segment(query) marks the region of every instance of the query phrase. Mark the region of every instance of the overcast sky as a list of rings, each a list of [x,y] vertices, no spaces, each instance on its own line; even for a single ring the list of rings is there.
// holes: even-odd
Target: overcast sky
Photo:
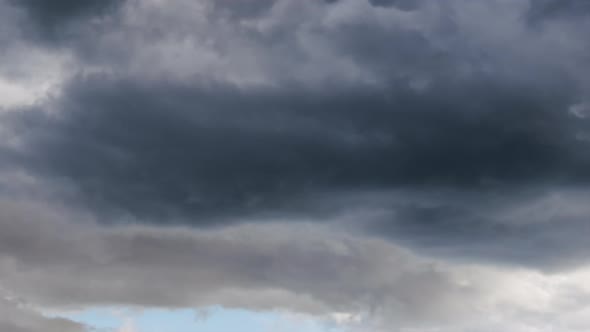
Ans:
[[[590,0],[0,0],[0,330],[10,332],[160,332],[186,331],[187,313],[216,312],[199,318],[214,324],[196,331],[222,332],[226,329],[262,332],[258,319],[275,322],[263,331],[345,332],[578,332],[590,330],[590,43]],[[106,324],[122,307],[140,311]]]

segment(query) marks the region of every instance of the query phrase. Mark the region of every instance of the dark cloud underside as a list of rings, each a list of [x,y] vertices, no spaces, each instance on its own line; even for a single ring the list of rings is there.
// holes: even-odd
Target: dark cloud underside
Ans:
[[[569,12],[586,13],[577,2],[495,2],[373,1],[293,1],[195,2],[178,0],[177,7],[154,2],[44,2],[30,0],[11,4],[27,12],[26,22],[62,41],[54,48],[73,58],[73,68],[52,96],[2,114],[2,119],[15,144],[2,144],[1,156],[5,169],[17,169],[73,191],[63,201],[89,210],[110,222],[126,215],[142,222],[165,224],[181,221],[194,226],[225,225],[243,220],[302,217],[326,220],[358,208],[384,212],[376,218],[358,216],[356,223],[393,239],[433,247],[469,248],[473,253],[521,261],[535,257],[560,256],[546,250],[535,251],[545,243],[557,243],[563,236],[547,237],[559,216],[542,226],[517,224],[523,218],[499,216],[498,211],[511,211],[512,205],[544,198],[547,193],[587,187],[590,169],[588,108],[587,41],[582,33],[585,21]],[[494,244],[500,238],[523,251],[519,256]],[[453,194],[430,202],[424,197],[441,191]],[[570,219],[567,230],[584,227],[579,217]],[[366,193],[382,193],[377,202],[367,202]],[[566,253],[582,253],[577,241]],[[530,242],[518,243],[518,237],[530,237]]]
[[[66,90],[64,99],[56,101],[61,114],[48,116],[34,110],[16,115],[26,143],[23,157],[29,168],[53,176],[64,177],[79,185],[89,198],[142,215],[162,211],[212,214],[263,209],[279,203],[289,205],[288,199],[315,192],[382,190],[410,187],[493,189],[498,186],[521,186],[539,181],[562,184],[586,182],[588,175],[587,143],[576,138],[577,120],[566,111],[569,102],[567,93],[547,95],[540,91],[489,83],[472,82],[450,86],[436,86],[426,95],[396,88],[374,91],[315,92],[295,89],[270,91],[242,90],[225,85],[191,86],[163,83],[141,83],[104,77],[74,80]]]
[[[111,13],[123,4],[126,0],[54,0],[50,1],[40,0],[6,0],[11,4],[24,10],[29,19],[27,29],[30,28],[30,32],[37,38],[53,42],[75,35],[80,25],[85,26],[95,19]]]

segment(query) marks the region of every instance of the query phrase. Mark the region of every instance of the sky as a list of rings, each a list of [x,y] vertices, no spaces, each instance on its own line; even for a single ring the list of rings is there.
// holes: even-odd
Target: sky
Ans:
[[[590,330],[590,38],[590,2],[581,0],[0,0],[0,330],[14,332],[290,332],[580,332]]]
[[[297,332],[301,331],[316,332],[341,332],[336,324],[327,320],[319,320],[313,317],[282,312],[258,312],[236,309],[230,309],[218,307],[204,308],[197,310],[193,309],[175,310],[166,309],[122,308],[103,307],[67,312],[44,313],[48,317],[62,317],[91,326],[98,331],[136,331],[155,332],[164,331],[195,332],[249,331],[270,332],[274,331]]]

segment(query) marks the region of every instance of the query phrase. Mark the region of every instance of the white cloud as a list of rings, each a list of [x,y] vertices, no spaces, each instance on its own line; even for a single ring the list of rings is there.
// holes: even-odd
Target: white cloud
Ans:
[[[133,319],[126,319],[124,323],[122,325],[117,331],[118,332],[139,332],[139,331],[136,327],[135,323]]]

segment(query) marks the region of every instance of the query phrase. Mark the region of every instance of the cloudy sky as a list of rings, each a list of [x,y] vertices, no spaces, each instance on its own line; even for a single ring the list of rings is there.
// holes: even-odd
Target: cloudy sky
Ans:
[[[0,0],[0,331],[15,332],[580,332],[590,330],[590,38],[590,1],[575,0]]]

